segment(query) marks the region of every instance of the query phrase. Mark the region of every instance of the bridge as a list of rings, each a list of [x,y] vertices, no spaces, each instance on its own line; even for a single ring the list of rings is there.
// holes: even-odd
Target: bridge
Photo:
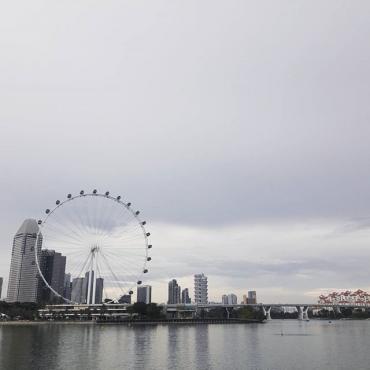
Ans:
[[[308,320],[308,309],[330,309],[339,314],[341,313],[341,309],[370,309],[370,304],[351,304],[345,303],[341,304],[334,303],[336,304],[308,303],[270,303],[248,304],[232,304],[211,303],[207,304],[169,304],[165,305],[166,311],[167,313],[171,313],[179,317],[183,313],[192,313],[194,316],[202,310],[206,310],[206,311],[217,308],[224,308],[229,318],[230,309],[236,309],[250,307],[261,309],[267,320],[271,320],[271,308],[279,308],[284,310],[286,308],[295,308],[298,312],[298,320]]]
[[[271,308],[279,308],[283,310],[286,308],[295,308],[298,312],[298,320],[308,320],[308,309],[329,309],[339,314],[343,308],[350,309],[370,309],[370,304],[331,304],[309,303],[274,303],[244,304],[232,304],[211,303],[207,304],[161,304],[162,309],[166,316],[174,319],[178,319],[186,317],[196,318],[201,316],[202,311],[209,311],[213,309],[220,308],[224,309],[228,320],[232,309],[236,309],[250,307],[261,310],[266,318],[266,320],[271,320]],[[112,317],[128,317],[127,309],[131,304],[57,304],[55,305],[48,305],[43,309],[38,310],[40,318],[48,319],[57,317],[62,318],[68,318],[99,317],[102,315]]]

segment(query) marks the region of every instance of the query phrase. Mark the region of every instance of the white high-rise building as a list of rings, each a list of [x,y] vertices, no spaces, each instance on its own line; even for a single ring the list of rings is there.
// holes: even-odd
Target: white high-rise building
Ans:
[[[26,219],[17,232],[14,238],[13,243],[10,269],[7,296],[7,302],[37,302],[39,282],[39,276],[35,258],[35,246],[37,249],[39,257],[41,253],[42,238],[39,238],[37,246],[36,245],[37,234],[39,230],[36,220],[32,219]]]
[[[230,294],[227,296],[228,304],[231,305],[237,304],[237,296],[234,294]]]
[[[208,280],[206,276],[202,273],[203,274],[198,274],[194,275],[194,298],[195,304],[207,304],[208,302]]]

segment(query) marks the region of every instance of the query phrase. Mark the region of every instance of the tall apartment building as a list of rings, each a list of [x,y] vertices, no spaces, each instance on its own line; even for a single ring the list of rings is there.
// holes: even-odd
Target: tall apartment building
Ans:
[[[202,273],[203,274],[198,274],[194,275],[194,298],[195,304],[207,304],[208,302],[208,280],[206,276]]]
[[[7,302],[37,302],[39,287],[39,276],[36,263],[35,248],[37,248],[37,255],[40,256],[41,252],[42,239],[40,236],[36,247],[36,241],[39,228],[36,220],[32,219],[26,219],[23,223],[15,235],[13,241],[11,260],[8,286],[7,297]]]
[[[237,304],[237,296],[235,294],[231,294],[225,295],[225,293],[222,297],[222,304],[227,305],[232,305]]]
[[[181,299],[182,297],[181,302],[184,304],[189,304],[191,303],[191,299],[189,295],[189,291],[188,288],[186,288],[182,290]]]
[[[72,281],[71,300],[72,302],[79,303],[86,303],[86,295],[84,298],[83,292],[84,282],[84,278],[78,277],[80,278],[74,278]]]
[[[65,269],[66,263],[66,257],[59,253],[52,250],[45,249],[41,251],[40,264],[40,268],[43,276],[51,288],[59,294],[63,296],[64,292]],[[60,300],[46,285],[44,281],[40,281],[40,292],[39,296],[38,301],[45,303],[58,303]]]
[[[168,285],[168,304],[176,304],[181,303],[181,288],[177,283],[176,279],[174,279],[170,281]]]
[[[231,305],[237,304],[237,296],[234,294],[229,294],[228,297],[228,304]]]
[[[257,298],[256,291],[248,291],[248,303],[251,304],[257,304]]]
[[[137,289],[137,302],[141,302],[143,303],[150,304],[151,303],[151,299],[152,287],[149,285],[145,285],[143,286],[138,286]]]
[[[64,282],[64,286],[63,297],[64,297],[69,300],[71,300],[72,283],[71,282],[71,275],[72,274],[69,273],[65,274]]]

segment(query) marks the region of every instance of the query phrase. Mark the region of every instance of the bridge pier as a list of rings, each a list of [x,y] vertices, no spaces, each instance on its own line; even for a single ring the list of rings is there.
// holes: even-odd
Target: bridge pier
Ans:
[[[303,318],[303,306],[296,306],[296,308],[298,312],[298,320],[301,320],[302,322]]]
[[[341,315],[342,314],[341,309],[339,306],[334,306],[333,309],[335,313]]]
[[[303,320],[309,320],[308,313],[308,306],[305,306],[303,309]]]
[[[264,315],[265,316],[267,321],[270,321],[271,319],[271,306],[262,306],[262,310]]]

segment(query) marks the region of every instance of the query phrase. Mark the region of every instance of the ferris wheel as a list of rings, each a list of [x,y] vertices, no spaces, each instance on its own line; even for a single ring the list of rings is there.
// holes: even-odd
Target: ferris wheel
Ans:
[[[145,230],[146,222],[139,217],[140,212],[132,208],[131,203],[123,200],[121,196],[112,196],[109,192],[99,193],[96,189],[89,193],[82,190],[76,195],[68,194],[65,200],[57,200],[54,207],[45,210],[46,215],[43,220],[38,220],[39,228],[36,245],[42,245],[42,249],[35,247],[35,258],[39,273],[45,288],[50,290],[56,297],[69,303],[79,303],[92,304],[106,302],[120,302],[122,297],[133,294],[133,288],[142,284],[142,276],[148,272],[147,264],[151,259],[149,251],[152,247],[148,238],[151,234]],[[57,255],[59,263],[54,262],[54,275],[58,273],[59,268],[61,274],[65,273],[63,287],[60,282],[56,284],[48,269],[46,259],[48,254]]]

